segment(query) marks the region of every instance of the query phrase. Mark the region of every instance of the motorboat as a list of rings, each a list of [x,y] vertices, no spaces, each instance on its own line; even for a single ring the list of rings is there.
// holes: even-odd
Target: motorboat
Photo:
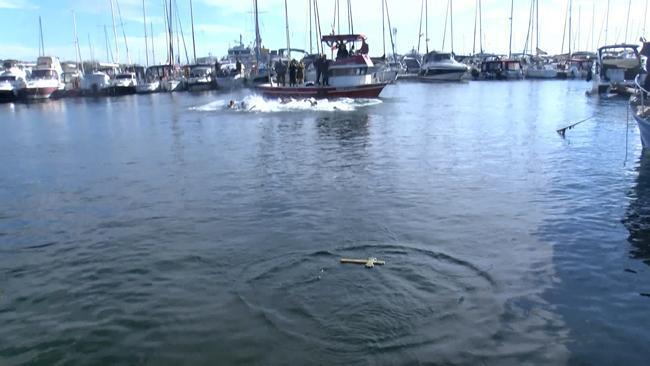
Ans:
[[[522,68],[521,61],[517,59],[502,59],[499,57],[491,57],[486,59],[481,63],[481,67],[479,73],[479,79],[488,80],[509,80],[522,79],[524,75]]]
[[[23,87],[19,91],[19,98],[30,99],[48,99],[56,92],[64,90],[65,86],[61,79],[63,71],[60,63],[57,57],[49,56],[43,56],[37,58],[37,65],[32,70],[30,75]]]
[[[573,52],[572,57],[568,60],[567,67],[567,78],[578,79],[586,79],[591,71],[593,65],[593,61],[595,57],[595,53],[583,51],[585,52]]]
[[[213,78],[213,67],[209,65],[194,65],[190,67],[189,76],[187,83],[188,90],[193,91],[197,91],[208,90],[213,89],[215,85],[215,81]]]
[[[424,55],[420,73],[418,78],[423,81],[460,81],[465,76],[469,69],[467,65],[457,62],[452,53],[441,53],[433,51]]]
[[[272,82],[260,85],[256,88],[265,96],[272,97],[327,98],[345,97],[350,98],[377,98],[388,83],[375,81],[372,72],[374,65],[369,56],[360,52],[351,54],[342,52],[344,44],[346,49],[353,49],[355,42],[364,42],[366,37],[359,34],[350,34],[346,35],[326,35],[321,38],[325,49],[333,49],[340,46],[336,60],[322,60],[318,62],[328,62],[328,70],[326,78],[329,82],[325,85],[309,82],[296,86],[282,86]]]
[[[14,101],[18,97],[19,91],[26,83],[26,72],[21,68],[9,63],[5,63],[4,71],[0,75],[0,101]]]
[[[383,57],[381,58],[372,58],[373,63],[375,67],[374,77],[376,82],[381,83],[393,83],[397,78],[398,74],[403,73],[403,68],[401,63],[397,61],[390,62]]]
[[[421,64],[417,57],[413,56],[406,56],[402,58],[403,71],[398,75],[398,79],[402,79],[417,78],[421,70]]]
[[[109,94],[114,95],[124,95],[135,94],[137,85],[137,78],[135,72],[121,72],[116,75],[113,79],[111,79],[109,90]]]
[[[611,93],[625,95],[630,95],[633,91],[635,87],[635,77],[641,72],[642,68],[640,56],[637,45],[633,44],[618,44],[605,46],[598,48],[597,57],[594,62],[592,68],[592,87],[591,94],[596,94]]]
[[[648,100],[650,92],[644,88],[643,84],[648,74],[640,74],[635,79],[635,86],[634,93],[631,95],[629,103],[633,117],[637,123],[639,130],[643,149],[650,149],[650,100]]]
[[[81,93],[85,96],[99,96],[108,95],[111,84],[111,78],[119,73],[119,65],[110,63],[96,64],[92,72],[86,72],[81,82]]]

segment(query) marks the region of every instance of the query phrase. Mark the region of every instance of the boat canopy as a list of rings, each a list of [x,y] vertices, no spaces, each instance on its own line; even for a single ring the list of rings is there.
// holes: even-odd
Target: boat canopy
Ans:
[[[346,35],[323,35],[321,41],[325,43],[330,47],[340,42],[347,43],[352,42],[362,41],[368,39],[364,35],[360,34],[350,34]]]

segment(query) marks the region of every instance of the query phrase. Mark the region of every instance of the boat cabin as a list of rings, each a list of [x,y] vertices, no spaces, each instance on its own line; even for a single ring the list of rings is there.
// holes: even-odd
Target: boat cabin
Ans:
[[[633,80],[641,71],[641,60],[637,45],[629,44],[621,44],[619,45],[603,46],[598,49],[598,61],[594,66],[594,73],[599,75],[602,80],[610,82],[623,82]]]

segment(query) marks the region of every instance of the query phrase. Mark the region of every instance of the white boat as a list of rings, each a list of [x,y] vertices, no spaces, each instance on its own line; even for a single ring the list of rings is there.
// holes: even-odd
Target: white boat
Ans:
[[[642,84],[645,80],[646,75],[639,75],[635,80],[635,90],[633,94],[630,98],[629,104],[634,118],[637,123],[639,130],[643,149],[650,148],[650,100],[648,100],[649,94],[650,92],[643,88]]]
[[[9,64],[5,64],[5,70],[0,75],[0,101],[13,101],[18,97],[19,91],[26,83],[26,74],[24,70],[15,66]]]
[[[103,64],[101,63],[96,65],[95,69],[91,72],[87,72],[81,82],[81,91],[84,96],[100,96],[109,94],[109,89],[111,85],[111,78],[119,73],[119,65],[110,63]]]
[[[374,78],[372,72],[374,65],[369,56],[361,53],[349,54],[340,53],[335,60],[319,60],[320,64],[327,61],[326,85],[316,85],[312,82],[296,86],[283,86],[276,83],[269,83],[260,85],[256,88],[265,96],[270,97],[319,98],[377,98],[387,83],[378,83]],[[352,49],[351,45],[358,42],[365,41],[365,36],[357,34],[349,35],[328,35],[322,36],[321,40],[324,44],[324,48],[332,49],[336,45],[350,45],[347,49]]]
[[[160,81],[156,80],[150,81],[143,80],[139,82],[138,83],[136,87],[136,93],[141,94],[148,94],[158,92],[160,89]]]
[[[61,79],[62,69],[59,61],[57,57],[47,56],[42,56],[37,59],[37,65],[32,71],[24,86],[19,91],[19,97],[26,99],[48,99],[56,92],[64,89],[65,86]]]
[[[187,83],[188,90],[193,91],[197,91],[208,90],[212,89],[215,85],[213,78],[213,70],[212,66],[208,65],[194,65],[190,67],[189,77]]]
[[[502,59],[498,57],[487,57],[481,64],[479,74],[479,79],[486,80],[511,80],[522,79],[524,76],[520,60],[512,59]]]
[[[175,92],[184,90],[184,86],[185,86],[184,82],[181,78],[177,77],[171,77],[173,78],[168,78],[162,81],[161,84],[161,90],[167,92]]]
[[[403,73],[403,68],[401,63],[395,61],[393,62],[389,62],[384,59],[373,59],[372,60],[375,65],[375,69],[374,76],[376,82],[381,83],[392,83],[396,81],[398,74]]]
[[[123,72],[116,75],[111,81],[109,89],[109,93],[112,95],[124,95],[133,94],[136,92],[137,82],[137,78],[135,72]]]
[[[640,55],[637,49],[639,46],[632,44],[621,44],[599,47],[597,56],[592,68],[592,87],[591,94],[616,93],[616,94],[629,95],[635,87],[635,77],[642,71]]]
[[[423,62],[419,76],[419,79],[425,81],[461,81],[469,69],[467,65],[457,62],[452,53],[441,53],[433,51],[426,54],[423,58]]]
[[[239,72],[236,71],[236,64],[229,62],[224,64],[220,64],[220,68],[215,75],[217,87],[221,89],[226,89],[228,90],[241,87],[244,85],[245,78],[243,69]]]
[[[417,57],[413,56],[406,56],[402,58],[403,71],[398,75],[398,79],[412,79],[418,77],[421,70],[421,64]]]
[[[557,70],[554,64],[540,60],[536,60],[526,69],[525,74],[526,78],[537,79],[553,79],[557,78]]]

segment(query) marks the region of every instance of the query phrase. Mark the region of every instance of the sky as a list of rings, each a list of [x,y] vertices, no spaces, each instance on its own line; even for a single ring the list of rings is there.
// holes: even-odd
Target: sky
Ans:
[[[166,49],[163,0],[145,0],[148,38],[153,34],[154,49],[152,54],[150,37],[147,54],[145,46],[142,0],[114,0],[116,25],[114,34],[111,14],[111,0],[0,0],[0,24],[4,25],[0,37],[0,59],[11,58],[28,61],[37,59],[39,44],[39,15],[42,19],[45,53],[66,60],[75,60],[73,15],[76,20],[80,51],[84,60],[132,62],[146,64],[148,54],[149,64],[163,63],[166,58]],[[598,45],[624,41],[627,28],[627,41],[636,43],[646,28],[647,0],[572,0],[572,50],[594,50]],[[192,0],[197,56],[224,56],[229,46],[237,44],[241,34],[245,45],[254,42],[253,0]],[[539,47],[552,55],[568,49],[567,11],[569,0],[539,0]],[[395,31],[394,41],[397,53],[405,53],[418,45],[423,0],[386,0],[386,12]],[[510,0],[481,0],[483,48],[486,52],[508,54],[510,40]],[[384,52],[382,30],[382,0],[350,0],[354,31],[368,36],[371,56],[381,56]],[[451,51],[451,22],[447,16],[449,0],[427,0],[428,18],[422,20],[421,51],[425,50],[425,26],[428,22],[429,50]],[[467,54],[479,49],[478,34],[474,45],[475,19],[477,0],[452,0],[454,53]],[[258,0],[262,45],[272,49],[283,48],[287,45],[284,0]],[[309,0],[287,0],[290,47],[310,50]],[[522,52],[526,41],[532,0],[514,0],[513,13],[512,52]],[[193,58],[190,13],[190,0],[176,0],[189,60]],[[336,0],[317,0],[322,34],[332,32]],[[342,34],[348,31],[347,0],[339,0],[342,8],[340,14]],[[385,20],[386,54],[391,52],[389,26]],[[181,49],[182,61],[186,61],[186,53]],[[605,22],[609,2],[609,23]]]

